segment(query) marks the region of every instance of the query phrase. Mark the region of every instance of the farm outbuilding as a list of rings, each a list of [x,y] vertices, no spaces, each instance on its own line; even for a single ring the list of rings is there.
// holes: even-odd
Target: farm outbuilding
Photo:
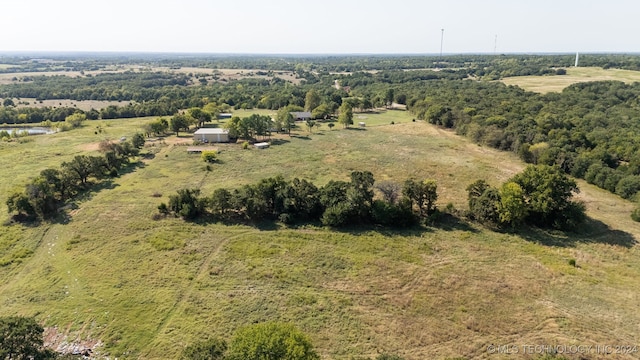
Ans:
[[[205,143],[214,143],[229,142],[229,137],[228,130],[220,128],[202,128],[194,132],[194,140],[199,141]]]
[[[293,116],[294,120],[299,121],[303,121],[310,120],[312,116],[311,112],[291,112],[290,114]]]

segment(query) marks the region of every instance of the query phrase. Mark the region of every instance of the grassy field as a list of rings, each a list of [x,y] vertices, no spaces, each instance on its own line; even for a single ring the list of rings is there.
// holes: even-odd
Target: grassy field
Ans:
[[[590,67],[571,67],[566,69],[568,74],[561,76],[523,76],[506,78],[501,80],[505,84],[518,86],[526,90],[541,93],[556,92],[560,92],[569,85],[580,82],[611,80],[621,81],[629,83],[640,81],[640,72],[636,71],[616,69],[606,69]]]
[[[127,101],[110,101],[88,100],[81,100],[83,101],[66,99],[48,100],[37,100],[34,98],[22,98],[19,100],[14,100],[18,108],[23,107],[34,107],[38,108],[47,107],[76,107],[84,111],[88,111],[92,109],[100,110],[110,105],[121,106],[125,106],[131,102]],[[0,98],[0,102],[5,99]]]
[[[126,71],[143,72],[147,71],[162,72],[168,72],[182,74],[198,74],[211,76],[215,74],[218,78],[218,81],[230,81],[245,78],[256,78],[269,79],[275,77],[297,84],[301,83],[301,79],[296,76],[294,72],[286,71],[271,71],[272,76],[262,75],[258,75],[257,72],[265,70],[247,69],[217,69],[188,67],[184,67],[176,69],[167,67],[151,67],[139,65],[122,65],[118,66],[110,66],[102,70],[84,71],[69,71],[65,70],[55,71],[27,72],[22,72],[6,73],[0,74],[0,85],[16,83],[20,80],[26,77],[41,76],[56,76],[83,77],[89,75],[94,76],[107,73],[121,73]],[[11,67],[11,65],[5,64],[0,64],[0,69]],[[191,78],[195,84],[199,81],[195,76]],[[209,81],[215,81],[211,77]]]
[[[469,224],[453,222],[437,227],[394,232],[380,229],[335,231],[313,226],[290,229],[277,226],[256,227],[190,223],[177,219],[151,220],[158,204],[179,188],[199,187],[205,195],[220,187],[236,187],[269,176],[302,177],[321,185],[332,179],[346,180],[352,170],[371,170],[377,180],[437,179],[441,207],[450,202],[459,208],[466,208],[465,186],[480,177],[496,185],[525,167],[512,155],[472,144],[452,133],[421,122],[413,122],[407,111],[355,114],[368,126],[364,129],[321,128],[311,133],[300,127],[290,136],[276,136],[277,144],[266,150],[243,150],[236,144],[218,144],[220,161],[208,172],[198,155],[189,155],[181,142],[189,143],[189,136],[148,143],[146,149],[156,156],[79,202],[70,212],[70,222],[35,226],[5,225],[0,233],[0,257],[16,260],[0,269],[0,315],[35,315],[39,321],[71,340],[101,341],[96,350],[115,358],[174,359],[184,346],[204,336],[230,337],[239,326],[273,320],[291,322],[310,335],[323,359],[369,359],[382,352],[395,353],[409,359],[460,357],[475,359],[515,358],[488,354],[487,345],[635,345],[640,343],[640,314],[637,310],[640,269],[638,245],[640,226],[628,217],[633,204],[581,182],[581,194],[592,220],[576,235],[523,229],[517,234],[495,233]],[[8,189],[21,185],[44,168],[57,165],[75,155],[94,151],[96,143],[106,137],[113,139],[133,134],[147,119],[89,122],[83,129],[35,138],[26,143],[0,143],[0,166],[12,170],[0,173],[0,200],[4,203]],[[94,134],[97,124],[106,129],[106,134]],[[8,215],[3,205],[0,215],[4,220]],[[633,359],[638,354],[614,358]],[[592,359],[613,357],[591,355]]]

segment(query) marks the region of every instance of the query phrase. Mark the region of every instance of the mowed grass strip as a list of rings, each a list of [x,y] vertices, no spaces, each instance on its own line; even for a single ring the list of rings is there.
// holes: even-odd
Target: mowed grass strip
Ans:
[[[35,315],[45,326],[56,326],[73,337],[101,339],[105,346],[99,350],[118,357],[160,359],[177,357],[183,347],[207,336],[229,339],[240,326],[266,321],[290,321],[309,334],[324,359],[373,358],[380,352],[397,353],[408,359],[455,357],[485,358],[487,344],[558,344],[639,343],[636,325],[640,320],[633,300],[640,285],[639,247],[615,245],[615,236],[637,237],[639,227],[627,217],[633,204],[581,183],[590,216],[602,222],[597,233],[561,234],[530,229],[518,234],[499,234],[466,224],[403,231],[367,230],[332,231],[311,225],[296,229],[189,223],[178,219],[150,220],[158,204],[181,187],[197,187],[207,196],[219,187],[234,188],[269,176],[300,177],[321,185],[333,179],[347,180],[352,170],[370,170],[378,180],[435,179],[438,183],[440,208],[450,201],[458,208],[466,208],[466,185],[481,177],[497,185],[525,167],[512,155],[472,144],[452,133],[421,122],[412,122],[409,112],[392,111],[369,115],[372,125],[362,129],[321,128],[310,133],[302,126],[291,135],[274,135],[277,144],[265,150],[243,150],[239,144],[220,144],[219,161],[208,170],[198,155],[188,153],[180,141],[189,143],[189,136],[146,144],[156,155],[78,205],[67,224],[45,224],[36,228],[14,225],[0,235],[0,239],[26,248],[34,253],[0,269],[0,315]],[[0,157],[7,165],[31,144],[39,146],[41,157],[31,155],[14,176],[1,172],[2,184],[23,182],[44,167],[53,166],[80,153],[92,153],[101,137],[93,133],[93,122],[85,128],[49,137],[37,137],[30,143],[9,145]],[[109,121],[108,135],[117,138],[134,133],[147,119]],[[563,238],[570,246],[547,245]]]
[[[510,77],[499,80],[508,85],[516,85],[528,91],[541,93],[556,92],[560,92],[565,88],[572,84],[581,82],[613,80],[629,83],[640,81],[640,71],[616,69],[605,69],[594,67],[568,67],[566,75],[557,76],[528,76]]]

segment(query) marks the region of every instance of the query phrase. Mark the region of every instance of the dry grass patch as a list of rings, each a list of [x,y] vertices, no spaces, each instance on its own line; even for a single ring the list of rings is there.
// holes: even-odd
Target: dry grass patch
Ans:
[[[605,69],[593,67],[571,67],[566,69],[568,74],[560,76],[523,76],[506,78],[501,80],[505,84],[518,86],[526,90],[541,93],[556,92],[560,92],[565,88],[575,83],[593,81],[614,80],[629,83],[640,81],[640,71],[616,69]]]

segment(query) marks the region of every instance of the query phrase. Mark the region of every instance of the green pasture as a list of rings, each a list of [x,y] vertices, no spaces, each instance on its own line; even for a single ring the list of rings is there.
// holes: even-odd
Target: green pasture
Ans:
[[[69,220],[32,226],[22,225],[3,226],[0,235],[0,258],[12,261],[0,267],[0,315],[33,315],[47,327],[57,326],[62,334],[103,341],[98,351],[110,357],[156,359],[176,358],[183,347],[210,335],[228,339],[240,326],[266,321],[292,322],[310,336],[323,359],[372,359],[384,351],[412,359],[459,357],[484,358],[488,344],[639,344],[637,290],[640,286],[640,264],[634,239],[640,235],[640,227],[628,218],[633,204],[581,182],[581,194],[592,220],[579,232],[571,235],[524,228],[516,234],[492,232],[461,221],[448,220],[439,226],[397,231],[376,228],[333,231],[312,224],[290,229],[274,223],[254,226],[186,222],[173,218],[152,221],[158,205],[180,188],[197,187],[206,195],[221,187],[234,188],[270,176],[301,177],[322,185],[332,179],[347,180],[352,170],[370,170],[377,180],[436,179],[442,208],[451,201],[457,209],[466,209],[466,186],[479,177],[497,185],[525,167],[514,155],[475,145],[449,131],[413,119],[407,111],[355,114],[352,129],[323,125],[310,133],[303,124],[290,135],[273,135],[271,148],[243,150],[240,144],[217,144],[220,160],[208,170],[199,155],[186,153],[191,135],[148,141],[143,152],[151,154],[128,172],[81,198],[68,212]],[[0,144],[0,199],[4,205],[8,190],[21,186],[46,167],[55,167],[79,154],[96,153],[98,141],[133,135],[150,118],[88,122],[82,129]],[[1,206],[0,217],[8,219],[7,209]],[[244,117],[255,111],[233,112]],[[366,122],[366,128],[357,128],[359,120]]]

